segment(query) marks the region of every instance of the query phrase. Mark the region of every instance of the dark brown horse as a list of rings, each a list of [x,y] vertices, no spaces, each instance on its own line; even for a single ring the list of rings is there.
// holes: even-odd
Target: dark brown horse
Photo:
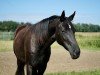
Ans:
[[[14,52],[16,56],[17,60],[17,68],[16,75],[24,75],[24,67],[26,64],[27,68],[26,66],[27,71],[27,75],[43,75],[44,72],[47,66],[47,63],[49,60],[51,52],[51,44],[55,42],[56,41],[61,45],[67,50],[68,50],[72,58],[73,59],[77,59],[80,55],[80,50],[78,45],[75,39],[75,34],[74,36],[75,30],[73,24],[70,22],[73,20],[75,13],[75,12],[70,16],[69,17],[65,17],[65,12],[63,11],[61,15],[62,16],[52,16],[41,21],[40,22],[33,25],[29,25],[27,24],[24,26],[18,27],[15,33],[14,44]]]

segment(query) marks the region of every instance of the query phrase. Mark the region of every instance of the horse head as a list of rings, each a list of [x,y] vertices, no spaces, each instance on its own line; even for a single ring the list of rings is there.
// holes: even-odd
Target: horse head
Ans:
[[[56,41],[57,39],[58,44],[62,45],[66,50],[68,50],[72,58],[73,59],[77,59],[80,55],[80,49],[75,38],[75,29],[72,23],[72,21],[75,15],[75,11],[71,16],[67,17],[65,16],[65,12],[63,11],[60,17],[60,23],[56,28],[55,35]]]

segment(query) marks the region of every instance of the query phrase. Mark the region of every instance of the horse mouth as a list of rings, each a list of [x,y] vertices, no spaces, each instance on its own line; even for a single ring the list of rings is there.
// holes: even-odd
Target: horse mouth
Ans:
[[[72,60],[73,59],[75,59],[79,58],[80,55],[75,56],[77,55],[71,55]]]
[[[80,57],[80,50],[79,50],[75,52],[71,52],[69,51],[70,54],[72,59],[76,59]]]
[[[75,52],[71,51],[73,50],[68,50],[68,48],[67,49],[69,52],[71,56],[72,59],[76,59],[80,57],[80,50],[79,50]]]

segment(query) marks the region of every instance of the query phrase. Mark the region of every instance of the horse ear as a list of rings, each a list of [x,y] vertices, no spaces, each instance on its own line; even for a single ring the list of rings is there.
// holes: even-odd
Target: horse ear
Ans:
[[[72,21],[75,15],[76,11],[74,11],[74,13],[70,16],[68,17],[69,21]]]
[[[60,17],[60,20],[61,22],[65,20],[65,11],[63,11]]]

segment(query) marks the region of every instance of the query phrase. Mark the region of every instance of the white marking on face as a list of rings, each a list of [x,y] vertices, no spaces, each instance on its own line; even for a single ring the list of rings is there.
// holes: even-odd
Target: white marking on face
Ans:
[[[68,24],[70,29],[71,29],[71,25],[69,24]]]

